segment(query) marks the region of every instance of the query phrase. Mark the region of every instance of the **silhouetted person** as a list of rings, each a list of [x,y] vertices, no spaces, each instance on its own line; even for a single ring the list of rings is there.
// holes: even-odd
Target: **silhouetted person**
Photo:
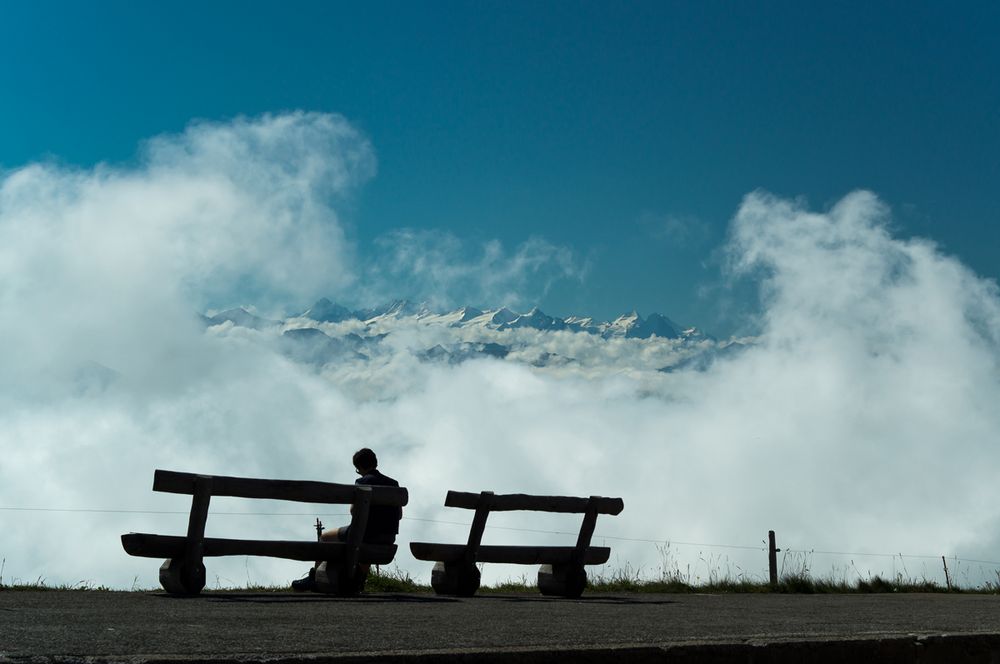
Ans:
[[[391,506],[371,506],[367,524],[362,539],[363,543],[376,544],[393,544],[398,531],[399,523],[402,516],[402,508]],[[376,454],[370,448],[363,448],[354,453],[352,460],[356,471],[360,477],[355,481],[355,485],[389,486],[398,487],[399,483],[394,479],[383,474],[377,468],[378,462]],[[323,531],[320,536],[321,541],[347,541],[352,526],[348,525]],[[306,577],[292,582],[292,589],[303,591],[315,590],[315,566]]]

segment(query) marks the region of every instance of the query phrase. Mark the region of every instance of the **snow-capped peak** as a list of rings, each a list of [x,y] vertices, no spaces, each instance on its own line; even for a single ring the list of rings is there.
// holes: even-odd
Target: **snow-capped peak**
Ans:
[[[513,312],[506,307],[490,312],[490,322],[496,325],[502,325],[511,322],[519,317],[519,315]]]

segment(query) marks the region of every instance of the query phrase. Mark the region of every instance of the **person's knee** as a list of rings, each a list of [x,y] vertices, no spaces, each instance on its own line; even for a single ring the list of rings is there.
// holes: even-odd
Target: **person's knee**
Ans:
[[[335,529],[324,530],[320,536],[320,540],[324,542],[333,542],[340,541],[340,532],[343,528],[333,528]]]
[[[348,534],[349,525],[337,528],[331,529],[322,532],[320,537],[321,541],[328,542],[346,541]]]

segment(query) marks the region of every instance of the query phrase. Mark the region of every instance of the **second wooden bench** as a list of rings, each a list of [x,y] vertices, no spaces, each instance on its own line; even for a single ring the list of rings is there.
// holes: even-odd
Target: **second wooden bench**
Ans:
[[[618,515],[624,508],[623,499],[594,496],[588,498],[515,494],[497,495],[492,492],[471,493],[448,491],[444,506],[476,510],[466,544],[453,544],[414,542],[410,544],[411,552],[417,559],[436,562],[432,572],[432,585],[436,593],[446,595],[473,596],[479,588],[481,575],[476,563],[539,564],[538,587],[543,594],[578,598],[586,586],[587,578],[584,566],[606,563],[610,556],[610,548],[590,546],[598,514]],[[490,511],[507,511],[524,510],[584,514],[576,546],[534,546],[482,545],[481,541]]]

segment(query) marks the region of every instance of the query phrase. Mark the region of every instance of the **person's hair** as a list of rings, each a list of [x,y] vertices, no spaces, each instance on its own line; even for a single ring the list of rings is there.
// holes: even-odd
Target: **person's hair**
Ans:
[[[373,469],[377,467],[378,461],[375,453],[370,448],[363,448],[354,453],[352,460],[356,469]]]

